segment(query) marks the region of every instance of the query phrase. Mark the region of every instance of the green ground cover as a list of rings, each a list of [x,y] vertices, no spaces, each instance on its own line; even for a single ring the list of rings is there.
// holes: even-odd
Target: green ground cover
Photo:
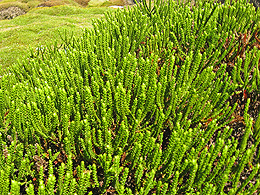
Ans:
[[[0,20],[0,66],[3,67],[9,66],[17,61],[18,58],[27,54],[29,47],[36,48],[49,42],[60,41],[59,33],[69,32],[73,32],[75,36],[80,36],[85,28],[91,28],[92,19],[98,18],[102,17],[105,12],[109,10],[114,11],[115,9],[110,8],[106,7],[94,8],[83,8],[72,6],[65,5],[63,6],[57,6],[49,8],[40,8],[34,9],[30,11],[26,14],[18,17],[11,20]]]
[[[73,32],[61,25],[56,36],[47,36],[52,42],[40,44],[32,50],[44,47],[20,62],[11,66],[0,77],[0,194],[80,194],[97,195],[101,194],[138,195],[210,194],[214,195],[225,194],[233,195],[242,194],[255,195],[260,193],[260,66],[260,11],[244,0],[222,4],[211,1],[197,0],[193,5],[167,0],[156,0],[154,4],[143,2],[132,9],[119,11],[114,14],[106,14],[104,19],[94,21],[92,29],[86,28],[83,34],[73,29],[74,37],[64,41],[62,46],[55,44],[56,39],[61,43],[58,32]],[[60,9],[48,11],[45,21],[53,17],[67,17],[77,15],[78,11]],[[31,25],[36,19],[32,19],[25,24]]]

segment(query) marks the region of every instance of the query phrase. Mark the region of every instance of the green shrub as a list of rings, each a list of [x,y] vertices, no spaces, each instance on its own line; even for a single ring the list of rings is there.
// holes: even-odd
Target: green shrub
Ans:
[[[249,142],[253,134],[253,120],[248,113],[251,99],[247,98],[243,113],[245,126],[239,139],[235,137],[234,130],[228,126],[233,120],[232,116],[238,105],[229,99],[243,87],[253,92],[258,90],[258,65],[259,53],[255,48],[258,39],[251,38],[247,43],[253,47],[242,48],[241,43],[246,33],[251,34],[258,32],[259,11],[255,11],[253,6],[242,1],[223,4],[199,1],[192,6],[174,1],[145,2],[129,9],[118,11],[114,14],[107,13],[105,19],[94,21],[92,30],[86,30],[79,40],[66,34],[62,37],[64,44],[59,46],[57,44],[40,48],[3,73],[0,82],[0,133],[0,194],[14,193],[41,194],[103,194],[108,193],[121,194],[252,194],[259,191],[259,135]]]

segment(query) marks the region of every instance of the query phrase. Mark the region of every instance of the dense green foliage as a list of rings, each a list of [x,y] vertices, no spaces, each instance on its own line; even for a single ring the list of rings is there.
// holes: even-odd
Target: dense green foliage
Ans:
[[[243,1],[221,4],[211,2],[197,1],[194,5],[179,3],[171,0],[164,2],[158,0],[154,3],[143,3],[130,9],[125,9],[114,14],[107,13],[105,19],[94,21],[92,30],[86,30],[80,40],[65,34],[63,38],[64,44],[43,47],[3,73],[0,82],[0,193],[55,194],[104,194],[109,192],[115,194],[252,194],[260,189],[259,135],[260,123],[258,119],[255,123],[248,113],[250,99],[245,97],[244,119],[245,127],[239,140],[233,136],[233,129],[228,126],[233,121],[232,114],[237,108],[237,103],[231,104],[230,98],[240,90],[248,92],[259,92],[260,77],[258,64],[260,56],[257,37],[260,12],[255,10],[253,6]],[[242,176],[247,169],[247,177]]]

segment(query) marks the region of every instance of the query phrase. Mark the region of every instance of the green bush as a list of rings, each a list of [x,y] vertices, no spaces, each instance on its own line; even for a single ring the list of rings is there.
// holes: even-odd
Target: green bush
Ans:
[[[62,37],[63,45],[55,44],[40,48],[3,73],[0,82],[0,194],[17,194],[21,193],[34,194],[212,194],[253,194],[259,192],[259,154],[259,120],[255,123],[248,113],[250,98],[245,97],[243,115],[245,127],[240,137],[236,137],[235,129],[229,127],[233,122],[233,114],[240,105],[231,101],[235,94],[247,89],[248,93],[259,92],[259,56],[257,37],[259,17],[260,12],[255,10],[253,6],[243,1],[221,4],[208,1],[198,1],[193,4],[159,0],[155,2],[143,2],[131,8],[118,11],[114,14],[107,13],[104,19],[93,21],[93,29],[85,31],[80,40],[66,34]]]

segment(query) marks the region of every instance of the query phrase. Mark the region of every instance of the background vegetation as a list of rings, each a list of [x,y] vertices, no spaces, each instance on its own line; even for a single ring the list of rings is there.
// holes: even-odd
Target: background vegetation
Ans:
[[[0,66],[3,67],[9,66],[17,61],[19,57],[27,54],[30,47],[36,50],[36,48],[51,42],[56,41],[61,44],[60,33],[64,34],[65,32],[69,33],[73,33],[75,37],[81,36],[84,28],[90,28],[92,27],[91,23],[93,19],[102,17],[106,11],[115,11],[115,9],[106,7],[94,8],[84,8],[66,5],[63,6],[51,7],[33,9],[26,14],[18,17],[11,20],[0,20]]]

